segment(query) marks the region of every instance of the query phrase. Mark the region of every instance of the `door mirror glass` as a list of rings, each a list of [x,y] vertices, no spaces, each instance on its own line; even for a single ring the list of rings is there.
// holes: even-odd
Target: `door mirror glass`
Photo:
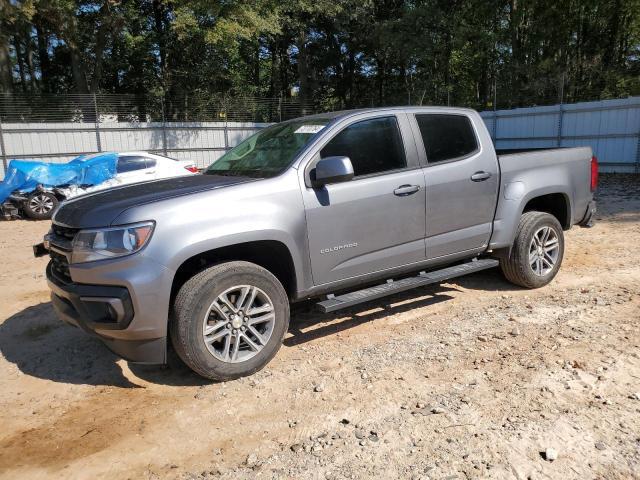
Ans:
[[[312,183],[314,187],[319,187],[327,184],[343,182],[351,180],[354,175],[354,171],[353,166],[349,157],[343,156],[331,156],[321,159],[316,165],[314,171],[312,171]]]

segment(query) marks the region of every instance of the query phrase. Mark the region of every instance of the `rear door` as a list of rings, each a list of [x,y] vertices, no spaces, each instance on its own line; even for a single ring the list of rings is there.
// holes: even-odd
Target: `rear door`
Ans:
[[[425,260],[425,210],[424,177],[417,160],[417,152],[406,114],[393,114],[355,120],[340,131],[321,148],[317,157],[348,156],[353,164],[355,177],[350,181],[327,185],[321,188],[303,187],[313,279],[316,286]]]
[[[423,162],[426,187],[426,236],[427,258],[431,259],[449,256],[459,256],[486,248],[490,238],[497,199],[499,175],[495,152],[490,148],[483,148],[471,118],[466,113],[415,113],[413,117],[419,153]]]

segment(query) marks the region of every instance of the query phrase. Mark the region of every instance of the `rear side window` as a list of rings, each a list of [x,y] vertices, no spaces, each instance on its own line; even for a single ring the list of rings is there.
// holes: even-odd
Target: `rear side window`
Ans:
[[[361,121],[347,127],[335,136],[321,151],[321,158],[332,156],[345,156],[349,157],[353,165],[355,177],[406,168],[406,161],[404,148],[397,121],[395,116],[390,116]]]
[[[124,173],[133,171],[140,170],[147,168],[146,161],[145,157],[135,156],[121,156],[118,158],[117,171],[119,173]]]
[[[451,160],[469,155],[479,148],[473,127],[469,118],[463,115],[427,114],[417,114],[416,118],[426,152],[427,160],[429,164]]]

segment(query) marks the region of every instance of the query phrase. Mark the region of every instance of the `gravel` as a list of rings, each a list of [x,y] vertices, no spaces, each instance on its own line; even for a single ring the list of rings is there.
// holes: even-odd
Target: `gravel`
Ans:
[[[566,235],[566,254],[561,271],[548,287],[526,291],[505,283],[498,271],[489,271],[374,302],[331,315],[318,314],[311,303],[293,304],[290,331],[280,352],[266,368],[249,378],[223,383],[210,383],[192,374],[174,358],[166,368],[129,364],[116,358],[95,339],[54,319],[42,273],[47,260],[30,258],[29,249],[50,227],[44,222],[0,222],[0,255],[4,261],[0,280],[0,416],[0,478],[79,478],[262,479],[466,478],[635,478],[640,470],[640,425],[638,385],[640,358],[640,181],[605,176],[599,194],[599,221],[593,229],[572,228]]]

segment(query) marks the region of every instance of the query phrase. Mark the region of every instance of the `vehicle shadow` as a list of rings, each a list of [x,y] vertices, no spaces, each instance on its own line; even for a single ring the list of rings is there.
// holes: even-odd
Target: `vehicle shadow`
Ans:
[[[0,326],[0,351],[5,359],[15,365],[20,373],[60,383],[133,388],[141,387],[127,378],[118,362],[119,358],[114,354],[97,338],[91,336],[79,329],[65,324],[56,317],[50,302],[28,307],[6,319]],[[195,374],[182,363],[173,352],[170,352],[168,366],[127,364],[136,377],[151,383],[180,386],[198,386],[212,383]]]
[[[0,351],[5,359],[17,367],[18,373],[61,383],[140,388],[133,380],[129,380],[118,362],[118,357],[109,351],[99,340],[74,327],[66,325],[56,318],[50,301],[28,307],[6,319],[0,326]],[[315,310],[315,302],[305,302],[293,305],[289,333],[284,342],[285,347],[293,347],[347,330],[392,315],[445,302],[453,298],[449,293],[459,291],[459,288],[490,291],[513,291],[518,289],[503,280],[499,272],[489,271],[467,276],[443,285],[426,286],[368,302],[331,314],[322,314]],[[170,349],[168,366],[160,366],[128,364],[129,369],[137,377],[149,383],[174,386],[198,386],[213,383],[194,374]]]
[[[292,347],[327,336],[336,334],[363,324],[375,321],[388,316],[437,304],[454,298],[444,292],[458,290],[439,286],[430,286],[415,289],[368,302],[332,313],[324,314],[316,310],[315,301],[304,302],[293,306],[289,330],[290,337],[285,338],[283,344],[288,347]]]
[[[289,335],[283,342],[285,346],[292,347],[326,336],[336,334],[365,323],[371,322],[392,315],[430,306],[453,299],[447,292],[459,292],[463,289],[487,291],[517,291],[522,289],[506,281],[497,268],[472,274],[440,284],[429,285],[375,300],[329,314],[320,313],[315,308],[315,301],[310,301],[299,304],[295,304],[292,308]]]
[[[88,336],[79,329],[66,325],[56,318],[50,302],[30,306],[6,319],[0,326],[0,351],[6,360],[16,365],[20,373],[61,383],[117,386],[122,387],[137,387],[124,376],[116,362],[117,357],[105,348],[98,339]]]

